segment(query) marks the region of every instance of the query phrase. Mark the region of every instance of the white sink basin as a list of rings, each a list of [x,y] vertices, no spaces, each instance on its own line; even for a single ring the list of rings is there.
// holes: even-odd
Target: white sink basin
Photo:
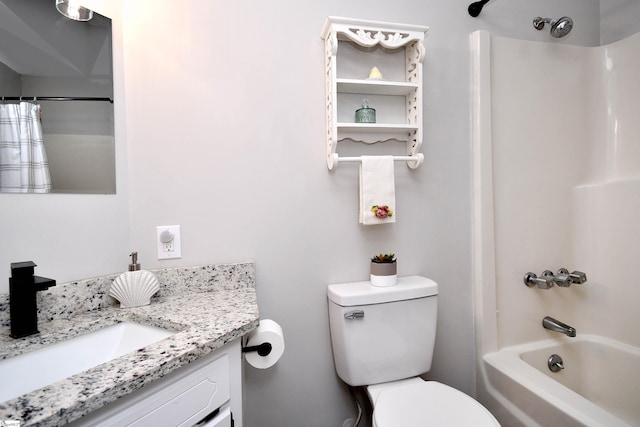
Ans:
[[[131,322],[123,322],[80,336],[44,347],[35,351],[23,354],[0,361],[0,375],[2,386],[0,390],[0,403],[9,400],[104,363],[168,337],[176,332],[156,327],[143,325]]]

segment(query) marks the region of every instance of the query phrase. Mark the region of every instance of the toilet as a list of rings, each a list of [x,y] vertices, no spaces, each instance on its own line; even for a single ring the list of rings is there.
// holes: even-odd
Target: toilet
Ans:
[[[418,376],[430,370],[432,361],[436,329],[438,286],[433,280],[419,276],[399,277],[396,285],[385,287],[372,286],[368,281],[328,285],[330,331],[336,372],[343,381],[351,386],[364,386],[373,408],[372,427],[404,427],[447,426],[500,427],[499,423],[486,408],[469,396],[447,385],[434,381],[425,381]]]

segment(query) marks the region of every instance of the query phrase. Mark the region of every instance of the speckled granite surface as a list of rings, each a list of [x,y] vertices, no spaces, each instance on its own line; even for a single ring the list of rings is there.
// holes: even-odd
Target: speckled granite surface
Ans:
[[[122,321],[130,321],[177,330],[175,334],[168,338],[63,380],[0,404],[0,420],[21,419],[21,426],[59,426],[74,420],[175,370],[258,327],[259,317],[255,289],[255,269],[253,263],[239,263],[195,267],[154,270],[162,287],[148,306],[120,310],[119,303],[108,296],[109,285],[119,274],[58,285],[39,295],[39,334],[16,340],[9,336],[8,295],[0,295],[0,360],[38,349],[43,346],[106,327]]]

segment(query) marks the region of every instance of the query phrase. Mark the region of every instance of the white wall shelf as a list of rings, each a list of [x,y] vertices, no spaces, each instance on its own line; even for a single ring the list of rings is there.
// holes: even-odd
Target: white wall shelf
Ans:
[[[362,80],[338,78],[336,79],[337,91],[339,93],[345,93],[381,95],[385,95],[406,96],[416,91],[420,86],[416,83],[395,82]]]
[[[338,142],[350,141],[370,144],[389,141],[398,141],[406,143],[406,155],[399,158],[408,157],[407,165],[411,168],[417,168],[422,162],[423,156],[420,152],[422,141],[422,63],[424,59],[424,39],[429,27],[334,17],[328,17],[321,34],[325,42],[326,77],[327,163],[329,169],[333,169],[339,162],[337,150]],[[375,104],[371,106],[377,110],[377,123],[355,123],[354,113],[358,107],[354,100],[372,98]],[[383,80],[367,80],[370,64],[388,59],[388,68],[393,69],[395,61],[400,61],[401,75],[390,73],[391,78]],[[372,58],[368,60],[355,59],[353,55],[338,55],[339,47],[344,43],[354,46],[362,56]],[[359,78],[352,78],[360,66]],[[395,55],[402,50],[404,55]]]
[[[337,126],[341,131],[350,132],[348,131],[371,132],[389,133],[400,132],[408,132],[418,130],[418,125],[391,124],[373,123],[338,123]]]

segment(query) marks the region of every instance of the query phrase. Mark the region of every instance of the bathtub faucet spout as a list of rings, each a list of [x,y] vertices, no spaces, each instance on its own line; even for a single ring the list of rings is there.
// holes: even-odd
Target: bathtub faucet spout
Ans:
[[[547,329],[557,332],[563,333],[569,337],[576,337],[576,329],[557,320],[551,317],[545,316],[542,322],[542,326]]]

